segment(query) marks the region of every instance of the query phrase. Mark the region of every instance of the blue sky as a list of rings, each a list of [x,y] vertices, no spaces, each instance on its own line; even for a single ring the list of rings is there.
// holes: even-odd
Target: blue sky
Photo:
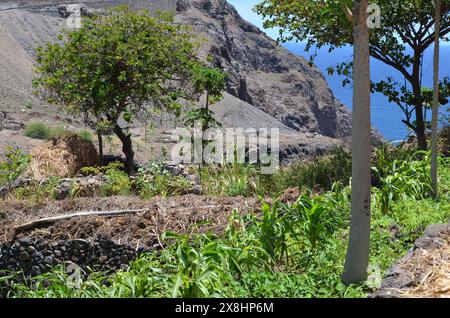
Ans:
[[[257,14],[252,10],[256,4],[260,3],[262,0],[228,0],[228,2],[232,4],[238,11],[243,18],[248,21],[262,29],[270,36],[275,39],[278,37],[278,29],[263,29],[263,22],[262,17]],[[441,44],[446,45],[450,45],[450,42],[441,42]]]
[[[257,26],[263,30],[263,21],[261,17],[252,10],[256,4],[260,3],[260,0],[228,0],[228,2],[234,6],[238,11],[241,16],[246,20]],[[277,38],[278,34],[278,29],[266,29],[265,32],[270,36],[275,39]]]

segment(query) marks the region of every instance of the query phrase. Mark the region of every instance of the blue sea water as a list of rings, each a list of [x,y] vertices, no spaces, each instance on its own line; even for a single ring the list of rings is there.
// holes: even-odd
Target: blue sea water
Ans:
[[[403,140],[409,133],[408,128],[400,121],[405,118],[403,113],[397,105],[389,102],[387,98],[381,94],[377,93],[372,95],[371,108],[372,125],[380,131],[387,140],[392,141]],[[339,100],[350,108],[352,107],[352,100],[353,92],[351,86],[343,87],[342,84],[343,77],[336,75],[329,75],[327,71],[327,67],[334,66],[340,62],[351,61],[353,52],[352,46],[337,49],[330,53],[326,48],[317,51],[318,55],[314,61],[315,65],[323,72],[328,83],[334,94]],[[404,76],[389,66],[372,58],[371,65],[371,77],[373,81],[378,81],[390,76],[400,83],[404,83]],[[423,64],[423,86],[432,88],[433,66],[433,48],[430,48],[425,52]],[[441,45],[440,74],[440,78],[450,76],[450,45]],[[285,47],[294,53],[303,56],[309,60],[310,53],[304,51],[305,44],[301,43],[285,43]],[[440,113],[445,113],[449,106],[443,106]],[[426,113],[428,119],[431,119],[431,110]]]

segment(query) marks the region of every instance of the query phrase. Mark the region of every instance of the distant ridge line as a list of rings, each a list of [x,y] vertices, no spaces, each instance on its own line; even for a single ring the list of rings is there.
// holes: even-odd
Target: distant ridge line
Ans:
[[[5,11],[17,10],[24,9],[36,9],[44,7],[53,6],[65,5],[72,4],[81,4],[99,6],[105,5],[107,6],[123,4],[128,4],[144,8],[145,7],[155,6],[155,5],[161,9],[165,9],[176,10],[176,6],[177,0],[99,0],[69,1],[65,0],[43,1],[35,0],[37,1],[28,1],[24,3],[16,3],[8,1],[0,1],[0,12]]]

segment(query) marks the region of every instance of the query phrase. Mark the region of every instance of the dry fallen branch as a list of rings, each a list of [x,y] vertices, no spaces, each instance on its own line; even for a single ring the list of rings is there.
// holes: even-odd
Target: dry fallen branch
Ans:
[[[44,218],[34,221],[29,222],[18,226],[14,227],[14,233],[17,233],[36,228],[36,227],[40,226],[54,223],[58,221],[70,219],[76,217],[88,217],[92,216],[109,217],[115,217],[130,214],[140,213],[145,212],[150,210],[150,208],[146,208],[144,209],[130,210],[108,211],[96,211],[78,212],[70,214],[59,215],[52,217]],[[196,207],[196,209],[211,209],[216,208],[219,206],[207,205],[209,206]]]
[[[30,222],[14,227],[15,233],[21,232],[27,230],[35,228],[42,225],[51,224],[63,220],[67,220],[76,217],[103,216],[101,217],[113,217],[118,216],[135,213],[139,213],[148,211],[148,207],[147,209],[130,210],[110,211],[100,211],[78,212],[70,214],[59,215],[52,217],[44,218],[34,221]]]

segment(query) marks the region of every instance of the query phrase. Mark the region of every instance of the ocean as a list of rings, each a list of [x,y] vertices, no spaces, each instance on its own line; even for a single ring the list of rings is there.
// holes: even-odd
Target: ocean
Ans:
[[[410,132],[401,120],[404,119],[404,114],[396,104],[390,103],[384,95],[377,93],[372,94],[371,111],[372,125],[379,130],[388,141],[397,141],[405,139]],[[329,75],[327,71],[328,67],[333,66],[340,62],[349,61],[352,59],[353,50],[351,46],[337,49],[330,53],[324,48],[318,50],[318,55],[315,59],[314,63],[323,73],[328,83],[336,98],[350,108],[352,108],[352,99],[353,93],[351,85],[344,87],[342,85],[343,77],[336,75]],[[371,64],[371,75],[372,81],[378,81],[390,76],[400,83],[404,83],[404,79],[402,74],[390,67],[379,61],[372,59]],[[433,65],[433,48],[429,48],[425,53],[423,65],[423,85],[432,89]],[[450,45],[441,45],[440,74],[440,78],[450,76]],[[304,51],[305,44],[301,43],[287,43],[283,45],[295,54],[303,56],[309,61],[310,53]],[[448,113],[449,105],[441,107],[441,113]],[[429,120],[431,119],[431,110],[428,110],[426,115]]]

